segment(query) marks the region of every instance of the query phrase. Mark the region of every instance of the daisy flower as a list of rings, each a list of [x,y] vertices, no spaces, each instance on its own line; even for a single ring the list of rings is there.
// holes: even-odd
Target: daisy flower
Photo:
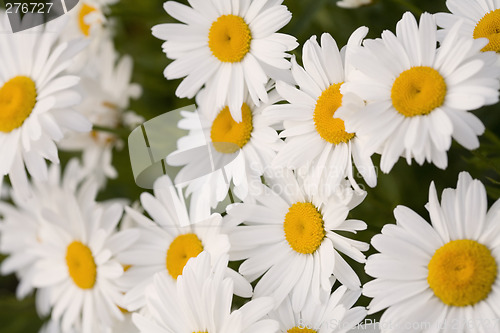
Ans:
[[[191,7],[172,1],[167,1],[164,6],[167,13],[182,23],[161,24],[153,27],[153,36],[166,41],[163,45],[163,50],[169,59],[175,59],[164,71],[166,79],[175,79],[186,77],[176,90],[176,96],[192,98],[205,84],[214,105],[221,108],[228,104],[233,119],[238,122],[242,122],[241,106],[244,101],[244,94],[247,90],[254,104],[259,105],[259,101],[267,102],[268,98],[265,86],[273,73],[289,69],[290,65],[285,52],[292,50],[298,45],[294,37],[276,32],[290,21],[291,13],[281,4],[284,0],[260,1],[237,0],[233,1],[207,0],[189,0]]]
[[[243,117],[242,121],[236,123],[227,105],[223,108],[217,108],[209,102],[208,91],[202,90],[197,96],[198,110],[192,113],[183,112],[184,118],[178,124],[179,128],[189,131],[188,135],[178,140],[178,149],[169,155],[166,160],[168,164],[183,167],[176,176],[175,182],[179,184],[189,182],[187,189],[187,194],[192,196],[192,204],[199,207],[203,211],[210,212],[210,207],[215,208],[217,204],[226,198],[231,181],[234,185],[234,192],[237,197],[243,200],[255,190],[256,185],[261,183],[261,177],[276,155],[276,152],[283,144],[268,118],[261,114],[266,105],[256,106],[249,97],[245,95],[245,101],[240,107]],[[275,90],[269,92],[269,100],[274,103],[280,99]]]
[[[100,331],[100,327],[110,327],[118,320],[123,320],[123,315],[118,306],[122,304],[122,295],[115,280],[123,274],[124,269],[115,256],[136,241],[137,235],[134,230],[116,231],[116,227],[121,217],[123,209],[121,204],[98,203],[94,201],[97,193],[97,184],[91,180],[88,180],[74,191],[65,191],[64,196],[53,201],[52,206],[46,207],[42,210],[43,221],[39,234],[40,245],[34,250],[38,257],[33,269],[32,282],[33,286],[45,290],[41,303],[49,304],[52,309],[51,318],[55,321],[61,321],[62,331],[68,331],[73,327],[84,333]]]
[[[264,297],[252,300],[236,310],[231,312],[231,307],[233,291],[233,281],[225,276],[228,260],[224,255],[212,267],[210,255],[204,251],[198,257],[190,259],[176,285],[169,283],[166,275],[157,273],[154,277],[154,283],[146,290],[147,306],[153,318],[147,318],[139,314],[133,314],[133,320],[140,332],[177,333],[207,332],[230,333],[249,333],[253,332],[266,333],[276,332],[278,326],[275,320],[263,318],[275,306],[272,297]]]
[[[109,5],[116,4],[119,0],[81,0],[70,12],[70,17],[72,17],[72,23],[68,30],[72,30],[73,33],[82,36],[89,37],[92,33],[96,33],[99,28],[101,28],[106,21],[105,13]]]
[[[74,8],[71,9],[65,16],[69,17],[69,22],[61,37],[61,41],[69,41],[75,39],[85,39],[89,44],[85,51],[80,54],[75,58],[70,70],[74,72],[79,72],[86,66],[89,61],[93,61],[101,49],[103,42],[111,38],[111,32],[110,28],[112,21],[105,16],[109,11],[109,6],[118,2],[120,0],[79,0]]]
[[[81,114],[72,109],[80,100],[80,96],[74,89],[79,81],[78,77],[62,73],[70,64],[72,59],[82,48],[82,44],[77,42],[56,44],[59,32],[64,30],[65,19],[61,18],[49,22],[44,26],[17,33],[0,33],[0,56],[2,60],[0,67],[0,107],[3,111],[0,115],[0,176],[9,175],[12,186],[22,191],[24,196],[28,196],[28,181],[25,166],[30,175],[37,179],[42,180],[47,178],[47,168],[44,158],[54,163],[59,163],[57,148],[54,142],[62,139],[66,130],[89,132],[92,126]],[[7,29],[8,19],[5,13],[0,13],[0,25]],[[47,33],[43,32],[46,27]]]
[[[381,152],[381,170],[388,173],[401,155],[405,156],[409,165],[413,158],[421,165],[426,160],[443,169],[447,167],[447,151],[450,147],[452,138],[467,149],[474,149],[479,146],[478,135],[483,133],[484,127],[480,120],[468,111],[498,102],[499,74],[499,67],[495,66],[496,58],[494,53],[480,53],[487,40],[467,40],[459,35],[460,22],[454,26],[437,49],[436,44],[436,26],[432,15],[425,13],[421,16],[419,26],[411,13],[405,13],[397,25],[396,35],[388,31],[383,31],[381,39],[364,41],[363,46],[351,54],[352,64],[361,71],[357,76],[343,86],[342,93],[354,92],[367,101],[366,107],[360,112],[350,112],[346,108],[338,115],[344,119],[347,132],[352,131],[370,138],[365,148],[367,153]]]
[[[229,251],[229,243],[227,235],[221,233],[221,217],[218,213],[210,216],[200,216],[194,211],[189,215],[182,194],[177,194],[168,176],[162,176],[154,184],[154,196],[147,191],[140,196],[142,205],[152,220],[135,210],[127,207],[126,213],[140,225],[134,229],[140,236],[138,241],[131,247],[118,255],[118,259],[121,263],[130,267],[119,281],[121,287],[126,293],[124,301],[125,307],[130,311],[141,309],[145,304],[144,292],[153,281],[153,274],[159,273],[166,277],[167,282],[174,285],[183,271],[184,267],[189,259],[198,256],[203,250],[209,253],[214,261]],[[233,270],[228,268],[226,272],[236,283],[236,294],[245,297],[251,297],[252,293],[251,287],[245,279]]]
[[[20,281],[16,293],[19,299],[23,298],[33,291],[32,281],[34,270],[34,266],[38,257],[35,250],[40,242],[40,229],[43,223],[48,223],[42,216],[42,211],[47,208],[54,208],[69,192],[73,192],[85,174],[75,158],[67,164],[62,179],[59,165],[51,165],[48,174],[48,179],[44,181],[34,180],[30,185],[33,195],[27,198],[20,196],[17,191],[11,191],[12,205],[4,201],[0,201],[0,243],[0,252],[9,256],[1,263],[1,274],[8,274],[15,273]]]
[[[500,17],[500,1],[496,0],[487,1],[477,0],[446,0],[446,6],[451,13],[439,13],[435,14],[437,25],[445,29],[441,32],[444,36],[459,20],[463,22],[458,31],[461,35],[467,38],[487,38],[489,42],[481,51],[491,51],[500,52],[500,37],[498,30],[500,27],[499,21]]]
[[[369,256],[365,268],[367,273],[377,279],[367,283],[362,290],[365,295],[373,298],[368,308],[368,313],[374,313],[386,308],[380,322],[390,323],[394,330],[383,330],[383,332],[401,332],[406,323],[428,323],[429,331],[436,332],[442,327],[446,331],[458,330],[462,332],[480,332],[491,331],[491,325],[498,324],[500,297],[499,261],[500,257],[500,226],[498,222],[500,211],[500,200],[487,211],[487,198],[485,188],[480,181],[472,179],[468,173],[462,172],[459,176],[456,190],[448,188],[443,191],[440,205],[434,183],[429,188],[429,202],[426,207],[430,215],[431,225],[412,210],[403,206],[398,206],[394,211],[397,224],[384,226],[382,234],[374,236],[371,243],[380,253]]]
[[[278,308],[269,313],[269,317],[277,321],[280,326],[278,332],[281,333],[301,333],[299,332],[312,333],[320,332],[323,333],[343,333],[348,331],[360,322],[366,315],[366,309],[363,307],[352,307],[361,294],[361,290],[355,291],[349,291],[345,286],[341,286],[332,293],[328,292],[328,296],[326,302],[317,304],[309,295],[303,310],[299,312],[293,310],[291,297],[287,297]]]
[[[357,289],[361,286],[359,279],[353,270],[340,254],[344,254],[358,262],[363,263],[366,257],[360,252],[368,250],[368,244],[341,236],[337,231],[355,232],[366,229],[366,224],[358,220],[346,219],[349,211],[362,201],[365,193],[357,193],[347,186],[328,197],[324,197],[316,192],[316,186],[309,187],[287,169],[274,176],[265,178],[269,187],[262,185],[262,193],[253,199],[257,202],[234,204],[228,208],[227,224],[236,226],[228,229],[231,246],[231,260],[245,260],[238,270],[251,282],[262,276],[254,290],[254,296],[273,295],[279,305],[290,292],[293,307],[296,312],[302,310],[309,294],[317,301],[331,290],[332,284],[336,279],[351,289]]]
[[[133,123],[129,123],[130,116],[135,114],[128,110],[130,100],[139,98],[142,92],[141,86],[131,82],[133,67],[133,62],[130,56],[119,57],[111,39],[107,39],[103,44],[95,59],[95,66],[88,64],[87,69],[82,71],[82,77],[81,86],[83,91],[84,99],[75,109],[87,117],[94,126],[115,129],[127,128],[132,129],[136,127],[137,122],[141,123],[143,119],[137,116]],[[124,142],[114,134],[93,129],[90,133],[72,133],[59,142],[59,147],[64,150],[83,152],[82,158],[85,170],[95,178],[101,187],[105,186],[107,178],[117,178],[117,172],[112,163],[113,149],[123,149]]]
[[[275,121],[282,122],[285,130],[279,135],[286,138],[286,144],[279,152],[272,164],[296,169],[307,167],[312,177],[310,181],[316,184],[327,184],[334,189],[347,176],[354,187],[359,188],[353,176],[353,160],[358,170],[372,188],[376,183],[376,173],[369,155],[362,155],[363,139],[355,133],[346,132],[343,120],[336,116],[336,112],[346,108],[358,110],[364,106],[363,100],[354,94],[342,94],[340,90],[351,74],[350,56],[353,48],[360,45],[367,32],[367,28],[360,28],[350,38],[346,48],[339,52],[336,42],[329,34],[325,33],[321,36],[321,47],[316,40],[316,36],[311,37],[304,45],[303,50],[304,69],[292,58],[292,74],[299,88],[290,85],[280,81],[277,85],[277,92],[290,103],[274,105],[266,109],[265,113]]]

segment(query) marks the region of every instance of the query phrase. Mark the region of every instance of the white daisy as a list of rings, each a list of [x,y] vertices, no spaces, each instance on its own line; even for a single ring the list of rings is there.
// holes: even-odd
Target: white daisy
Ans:
[[[360,282],[356,274],[340,254],[341,252],[356,261],[363,263],[366,257],[360,252],[368,249],[368,244],[342,236],[335,231],[346,231],[354,233],[358,230],[366,230],[366,224],[358,220],[346,219],[349,211],[363,200],[365,193],[356,193],[346,186],[343,190],[326,197],[316,193],[317,189],[301,183],[291,171],[283,170],[277,178],[265,177],[269,187],[262,185],[262,193],[254,198],[257,203],[247,203],[235,204],[227,208],[228,214],[227,225],[246,223],[232,229],[228,227],[231,246],[231,260],[247,260],[241,264],[239,271],[251,282],[262,276],[255,287],[254,294],[257,298],[264,295],[273,295],[279,304],[291,292],[293,310],[300,311],[304,306],[307,294],[311,294],[314,300],[320,301],[321,291],[329,292],[335,279],[353,290],[359,288]]]
[[[93,62],[101,49],[102,43],[111,38],[111,30],[112,20],[106,17],[109,12],[109,6],[118,2],[120,0],[79,0],[74,8],[64,15],[69,18],[69,23],[62,33],[61,38],[62,41],[69,41],[75,39],[85,39],[89,44],[85,51],[80,54],[75,58],[70,70],[74,72],[78,72],[87,65],[89,61]]]
[[[141,332],[174,333],[212,332],[223,333],[269,333],[276,332],[278,325],[276,321],[262,318],[275,306],[272,297],[264,297],[250,301],[237,310],[231,312],[231,307],[233,291],[233,280],[224,277],[227,266],[227,257],[221,257],[212,267],[210,255],[204,251],[198,257],[190,259],[176,285],[169,283],[167,277],[163,274],[155,274],[153,283],[146,292],[147,306],[152,315],[151,319],[138,314],[133,314],[133,320]]]
[[[136,123],[128,124],[127,119],[133,111],[128,111],[130,100],[139,98],[142,92],[141,86],[131,82],[133,67],[133,62],[130,56],[119,57],[111,39],[107,39],[102,45],[94,61],[96,66],[89,64],[82,72],[81,86],[83,90],[84,101],[75,108],[90,120],[94,126],[120,130],[124,128],[130,129],[129,127],[135,128]],[[117,172],[112,163],[113,149],[123,149],[124,142],[115,134],[94,129],[89,133],[75,133],[64,138],[59,144],[62,150],[83,151],[82,159],[87,172],[96,178],[101,187],[105,186],[107,178],[116,178]]]
[[[363,46],[351,54],[352,64],[360,70],[358,76],[342,86],[342,93],[355,92],[367,101],[367,106],[360,112],[349,113],[347,109],[340,110],[339,115],[344,119],[347,131],[354,131],[369,138],[365,148],[368,153],[381,152],[381,170],[388,173],[401,155],[405,156],[409,164],[413,157],[420,165],[426,160],[443,169],[447,167],[447,152],[453,138],[467,149],[475,149],[480,145],[477,136],[483,133],[485,127],[476,116],[467,111],[498,102],[498,79],[500,67],[495,66],[496,56],[493,52],[485,53],[479,52],[487,40],[466,40],[458,34],[459,23],[452,28],[438,48],[436,48],[436,26],[432,15],[425,13],[420,17],[420,27],[411,13],[405,13],[397,25],[396,35],[388,31],[382,32],[382,39],[364,41]]]
[[[490,41],[481,51],[491,51],[500,52],[500,36],[499,32],[500,26],[500,1],[496,0],[491,0],[487,1],[481,0],[447,0],[446,5],[451,13],[439,13],[435,14],[437,25],[445,29],[439,33],[443,36],[459,21],[463,22],[459,29],[459,34],[469,39],[486,38]]]
[[[16,33],[0,33],[0,56],[2,60],[0,67],[0,107],[2,111],[0,118],[0,155],[2,159],[0,163],[0,175],[9,175],[12,185],[24,191],[23,195],[27,197],[27,178],[25,167],[34,178],[42,180],[47,178],[47,168],[44,158],[54,163],[59,163],[57,148],[54,142],[62,139],[65,130],[84,132],[90,131],[91,125],[82,115],[72,109],[80,100],[80,96],[75,90],[75,86],[79,81],[79,77],[62,74],[74,56],[83,48],[79,42],[57,44],[58,33],[63,30],[65,20],[62,18],[51,21],[44,27],[39,27]],[[6,27],[8,23],[6,14],[0,14],[0,25]],[[44,28],[51,32],[44,33]]]
[[[234,185],[234,192],[237,197],[243,200],[261,183],[261,177],[276,155],[276,151],[281,147],[283,143],[267,117],[262,114],[265,104],[257,108],[247,95],[241,107],[243,118],[241,122],[235,122],[227,106],[223,108],[217,108],[209,102],[207,90],[202,90],[197,96],[198,110],[193,113],[183,112],[184,118],[177,124],[182,129],[190,131],[188,135],[178,140],[178,150],[170,154],[166,160],[168,164],[183,167],[176,176],[175,182],[179,184],[189,182],[187,189],[187,194],[192,196],[192,205],[198,206],[200,210],[210,212],[210,207],[215,208],[217,204],[226,198],[231,181]],[[269,100],[274,103],[280,99],[275,90],[269,92]]]
[[[198,256],[204,250],[210,254],[213,262],[229,251],[229,243],[227,235],[221,233],[221,217],[218,213],[211,216],[200,216],[192,209],[192,214],[188,214],[182,194],[177,194],[168,176],[162,176],[154,184],[154,196],[147,192],[141,194],[141,204],[152,219],[147,218],[139,212],[128,207],[126,208],[127,214],[139,224],[139,228],[133,230],[140,234],[139,239],[133,246],[118,255],[118,259],[122,264],[130,266],[119,282],[126,295],[124,301],[126,308],[132,312],[145,306],[144,290],[153,282],[153,275],[158,272],[165,276],[168,283],[175,285],[189,258]],[[252,293],[251,287],[244,278],[231,269],[227,269],[226,274],[236,281],[236,294],[246,297],[251,297]]]
[[[51,318],[56,321],[61,321],[63,331],[81,327],[81,333],[96,332],[98,327],[111,327],[115,320],[123,320],[123,315],[118,307],[121,303],[122,295],[115,281],[123,274],[123,267],[116,259],[116,254],[124,250],[136,240],[138,235],[132,230],[116,232],[116,227],[121,217],[123,209],[120,204],[96,204],[97,185],[92,181],[88,181],[75,191],[66,191],[65,196],[53,201],[52,205],[42,210],[43,221],[38,235],[40,242],[35,251],[38,257],[33,269],[32,282],[34,286],[46,291],[41,302],[49,305],[52,309]]]
[[[348,331],[360,322],[366,315],[366,309],[363,307],[352,307],[361,294],[361,290],[355,291],[348,290],[345,286],[341,286],[334,291],[331,295],[329,291],[325,302],[319,304],[309,296],[306,301],[304,309],[299,312],[293,310],[291,297],[287,297],[279,307],[273,311],[269,313],[269,317],[277,321],[280,325],[278,333],[343,333]]]
[[[9,256],[2,262],[1,269],[2,274],[16,273],[20,281],[16,294],[18,298],[23,298],[33,290],[32,281],[34,270],[34,265],[38,257],[34,249],[40,244],[40,229],[42,224],[47,222],[42,215],[43,210],[49,208],[55,208],[60,201],[64,199],[68,192],[74,192],[78,183],[82,180],[83,172],[76,159],[72,159],[66,167],[61,180],[60,165],[53,165],[49,168],[48,179],[44,181],[33,180],[31,187],[33,195],[28,198],[20,196],[18,192],[12,191],[11,196],[14,206],[4,201],[0,201],[0,214],[2,218],[0,222],[0,252]]]
[[[292,58],[292,74],[299,88],[294,87],[283,82],[277,82],[277,92],[290,103],[271,106],[264,113],[276,121],[283,122],[285,130],[279,135],[286,138],[286,144],[279,152],[273,164],[279,166],[289,167],[294,169],[309,168],[308,173],[312,176],[309,181],[319,186],[326,184],[333,189],[340,184],[341,180],[348,177],[354,187],[359,188],[353,176],[352,159],[358,170],[372,188],[376,183],[376,176],[374,167],[369,155],[362,155],[363,139],[355,133],[346,133],[343,120],[335,116],[336,112],[346,108],[358,110],[364,106],[363,100],[354,94],[342,95],[340,90],[344,83],[349,80],[352,68],[349,62],[352,49],[360,45],[367,32],[367,28],[360,28],[350,38],[346,48],[339,52],[335,41],[327,32],[321,36],[321,47],[316,40],[316,36],[311,37],[304,45],[303,50],[304,69]]]
[[[286,52],[294,49],[298,45],[294,37],[276,32],[290,21],[291,13],[281,4],[284,0],[260,1],[238,0],[231,1],[209,0],[190,0],[190,7],[169,0],[163,5],[167,13],[182,23],[163,24],[153,27],[153,36],[166,41],[162,47],[168,58],[175,59],[163,72],[167,79],[185,78],[176,90],[177,96],[192,98],[205,85],[209,91],[208,95],[211,99],[211,103],[221,108],[228,104],[234,121],[240,122],[242,118],[240,108],[244,100],[245,91],[248,91],[254,104],[259,105],[259,100],[267,102],[268,98],[265,86],[274,71],[287,70],[290,66]]]
[[[383,322],[390,323],[391,329],[383,329],[383,332],[402,332],[407,323],[428,323],[429,329],[415,329],[411,332],[437,332],[441,327],[447,332],[455,331],[466,332],[493,332],[491,325],[498,324],[500,297],[500,225],[498,221],[500,217],[500,199],[487,212],[487,198],[485,188],[480,181],[472,179],[468,173],[462,172],[459,176],[457,190],[448,188],[443,191],[440,205],[434,183],[430,184],[429,203],[425,206],[429,212],[432,226],[408,207],[399,206],[393,211],[398,225],[385,225],[381,234],[373,237],[372,244],[380,253],[369,257],[365,268],[367,273],[376,278],[364,285],[363,294],[373,298],[368,308],[368,313],[374,313],[387,308],[381,319],[383,327],[389,327]]]

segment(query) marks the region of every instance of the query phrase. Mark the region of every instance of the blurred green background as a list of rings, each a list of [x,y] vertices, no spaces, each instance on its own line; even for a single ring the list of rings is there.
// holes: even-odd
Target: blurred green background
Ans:
[[[368,242],[374,234],[378,234],[385,223],[395,223],[392,211],[398,205],[407,205],[428,220],[428,215],[424,207],[427,200],[429,184],[434,179],[439,194],[443,188],[456,186],[458,173],[466,169],[473,177],[481,180],[487,186],[490,204],[500,196],[500,111],[498,105],[475,111],[489,130],[481,138],[481,148],[471,152],[454,143],[448,154],[449,166],[445,171],[428,164],[420,167],[416,164],[409,166],[401,159],[389,174],[379,174],[377,187],[373,189],[367,188],[368,196],[362,204],[351,212],[351,217],[361,219],[369,224],[368,230],[357,234],[356,238]],[[161,50],[162,42],[151,35],[151,27],[157,24],[174,21],[163,11],[163,0],[147,0],[143,1],[123,0],[110,8],[109,16],[116,20],[114,27],[116,47],[121,54],[130,54],[135,61],[134,81],[142,85],[144,92],[142,98],[131,103],[131,109],[148,119],[183,106],[193,104],[192,100],[176,98],[174,91],[181,80],[167,81],[162,74],[169,61]],[[352,32],[362,24],[370,28],[369,38],[377,38],[384,29],[395,30],[395,25],[405,11],[411,10],[417,15],[423,11],[432,13],[446,11],[445,0],[380,0],[372,5],[356,9],[343,9],[336,6],[336,0],[285,0],[284,4],[288,6],[293,15],[292,21],[281,31],[295,36],[301,45],[312,35],[320,35],[326,31],[336,39],[339,46],[343,46]],[[17,282],[13,275],[0,277],[0,333],[37,332],[42,322],[36,315],[33,297],[20,301],[16,300],[14,294]],[[114,164],[119,172],[119,178],[109,182],[107,189],[100,194],[100,199],[123,197],[135,201],[143,190],[135,185],[131,171],[127,147],[114,154]],[[371,279],[363,272],[363,266],[348,259],[364,283]],[[358,303],[365,306],[369,300],[362,297]],[[293,52],[300,59],[301,47]],[[374,161],[377,166],[379,158],[374,155]],[[63,154],[63,161],[71,155]],[[373,253],[372,248],[367,254]]]

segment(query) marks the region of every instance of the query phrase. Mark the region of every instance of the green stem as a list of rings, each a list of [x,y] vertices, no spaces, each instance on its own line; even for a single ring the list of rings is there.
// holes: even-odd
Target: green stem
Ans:
[[[474,156],[482,161],[486,164],[490,166],[498,175],[500,175],[500,171],[493,161],[490,160],[486,154],[478,149],[471,151]]]
[[[479,148],[472,151],[471,151],[474,156],[482,161],[493,169],[497,174],[498,175],[500,175],[500,170],[496,163],[490,158],[489,154],[480,148]],[[486,129],[484,135],[485,138],[490,141],[490,143],[494,145],[495,146],[494,150],[498,149],[499,146],[500,148],[500,139],[495,133],[488,129]],[[490,149],[486,150],[490,152]]]
[[[495,143],[496,145],[500,147],[500,138],[493,132],[489,129],[486,129],[484,134],[486,138],[487,138],[491,141]]]
[[[121,128],[111,128],[97,125],[93,125],[93,128],[91,128],[95,131],[99,131],[108,133],[113,134],[125,140],[127,140],[130,133],[128,130]]]

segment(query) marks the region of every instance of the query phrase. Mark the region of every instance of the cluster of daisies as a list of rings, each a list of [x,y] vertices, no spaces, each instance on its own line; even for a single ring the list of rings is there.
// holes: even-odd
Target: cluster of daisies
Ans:
[[[370,242],[379,253],[365,258],[370,245],[350,237],[371,223],[349,218],[350,211],[362,203],[367,194],[364,185],[377,186],[377,170],[370,157],[380,154],[380,169],[388,174],[401,156],[422,166],[425,161],[445,170],[452,139],[468,150],[476,149],[485,125],[470,111],[499,102],[500,80],[500,0],[447,0],[448,13],[422,14],[419,19],[405,12],[394,33],[386,29],[378,39],[367,39],[368,27],[357,28],[342,49],[328,32],[304,42],[300,64],[292,53],[299,46],[294,37],[279,32],[293,17],[281,0],[188,0],[190,6],[168,0],[163,7],[178,22],[153,26],[153,36],[163,40],[163,50],[171,61],[164,73],[167,79],[183,79],[175,92],[178,97],[196,98],[196,112],[183,111],[178,127],[188,132],[164,162],[181,169],[175,177],[161,176],[155,181],[153,193],[144,192],[135,205],[121,199],[98,202],[95,198],[108,179],[116,176],[111,151],[124,145],[111,129],[132,129],[144,120],[129,109],[129,99],[140,97],[141,87],[131,82],[132,59],[118,55],[113,44],[113,21],[107,9],[115,0],[84,0],[68,15],[26,32],[0,34],[0,176],[9,178],[0,203],[0,252],[7,256],[0,266],[3,274],[15,273],[19,280],[17,295],[20,299],[34,292],[38,314],[48,320],[41,332],[251,333],[337,333],[350,331],[368,315],[384,310],[379,329],[383,332],[495,332],[500,326],[500,200],[488,210],[485,187],[466,172],[460,173],[456,189],[444,189],[440,202],[434,184],[429,188],[429,222],[409,208],[399,205],[394,211],[396,224],[389,223]],[[81,151],[81,159],[72,159],[61,169],[57,150]],[[353,263],[375,279],[362,286]],[[372,299],[367,308],[357,305],[361,294]],[[233,306],[233,295],[246,299],[243,306]],[[0,14],[2,29],[9,29],[6,15]],[[365,1],[343,1],[346,6],[361,6]]]

